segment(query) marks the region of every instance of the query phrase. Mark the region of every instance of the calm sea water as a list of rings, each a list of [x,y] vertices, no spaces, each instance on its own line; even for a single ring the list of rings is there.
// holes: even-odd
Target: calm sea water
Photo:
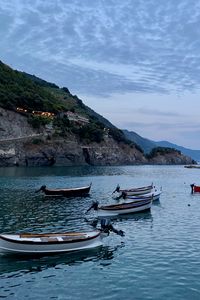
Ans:
[[[101,203],[114,203],[110,195],[118,183],[122,188],[129,187],[148,185],[152,182],[158,187],[162,187],[163,191],[159,202],[153,204],[151,212],[143,213],[124,218],[119,218],[112,221],[115,227],[124,231],[126,236],[122,237],[113,234],[105,238],[103,247],[94,250],[72,254],[26,258],[0,256],[0,298],[11,299],[60,299],[109,299],[113,300],[124,299],[182,299],[200,299],[200,196],[190,194],[190,183],[200,184],[200,169],[187,169],[182,166],[121,166],[119,167],[88,167],[66,168],[14,168],[0,169],[0,232],[8,233],[21,232],[49,232],[75,230],[92,230],[91,224],[85,221],[85,212],[93,200],[97,200]],[[47,199],[34,191],[44,184],[50,187],[67,187],[88,185],[92,181],[91,196],[86,198],[62,199]],[[88,220],[93,220],[95,216],[92,212],[87,215]]]

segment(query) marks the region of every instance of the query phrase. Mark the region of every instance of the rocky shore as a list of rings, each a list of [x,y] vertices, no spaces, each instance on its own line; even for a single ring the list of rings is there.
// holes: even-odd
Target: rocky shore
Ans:
[[[148,160],[140,151],[133,146],[132,147],[123,143],[119,143],[109,136],[105,137],[104,141],[100,143],[92,143],[88,144],[82,143],[78,140],[75,135],[70,134],[64,138],[59,137],[49,133],[49,131],[44,128],[37,130],[33,129],[27,121],[26,117],[18,113],[0,108],[0,167],[15,166],[62,166],[93,165],[123,165],[146,164],[191,164],[193,163],[192,159],[181,154],[175,153],[176,154],[161,155]]]

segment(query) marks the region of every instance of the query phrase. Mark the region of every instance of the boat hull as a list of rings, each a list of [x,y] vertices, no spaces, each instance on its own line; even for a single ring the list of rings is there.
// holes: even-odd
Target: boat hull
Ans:
[[[43,192],[46,196],[50,196],[57,197],[57,196],[62,197],[81,197],[89,195],[91,186],[87,186],[89,187],[78,188],[70,189],[47,189],[43,190]]]
[[[99,207],[97,212],[98,216],[98,217],[115,216],[134,213],[143,212],[151,209],[152,201],[153,200],[144,200],[142,201],[134,201],[126,203],[126,202],[120,204],[114,205],[103,206]]]
[[[194,193],[200,193],[200,186],[194,186]]]
[[[41,236],[32,238],[30,237],[22,237],[19,235],[12,235],[8,234],[0,235],[0,249],[1,253],[12,254],[52,254],[57,253],[77,251],[89,249],[98,247],[102,245],[102,240],[100,232],[94,232],[84,233],[84,238],[76,239],[72,241],[69,241],[69,237],[62,235],[51,235],[51,237],[44,236],[40,235]]]
[[[125,201],[137,201],[142,200],[140,201],[151,198],[153,202],[154,201],[159,200],[160,198],[160,196],[162,192],[161,190],[154,190],[156,191],[152,191],[151,193],[143,194],[145,195],[135,196],[127,196],[125,197]]]
[[[143,195],[151,192],[152,191],[152,187],[150,188],[149,188],[142,190],[131,190],[125,191],[127,190],[123,191],[128,195],[126,196],[132,196]]]
[[[194,185],[196,184],[194,184],[189,185],[191,186],[191,193],[193,193],[191,194],[200,193],[200,186]]]
[[[113,198],[117,198],[116,199],[120,198],[124,195],[129,196],[140,196],[145,195],[151,193],[154,189],[153,185],[149,185],[151,186],[140,187],[138,188],[126,189],[122,189],[116,188],[116,189],[113,193]]]

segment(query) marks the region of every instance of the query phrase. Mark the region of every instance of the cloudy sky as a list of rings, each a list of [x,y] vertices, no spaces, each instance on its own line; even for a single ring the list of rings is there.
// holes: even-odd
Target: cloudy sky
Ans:
[[[72,94],[76,94],[87,105],[108,119],[119,128],[134,131],[144,137],[154,140],[166,140],[193,149],[200,149],[200,102],[199,98],[200,74],[200,1],[194,0],[79,0],[0,0],[0,60],[14,68],[30,73],[57,84],[61,87],[67,86]]]

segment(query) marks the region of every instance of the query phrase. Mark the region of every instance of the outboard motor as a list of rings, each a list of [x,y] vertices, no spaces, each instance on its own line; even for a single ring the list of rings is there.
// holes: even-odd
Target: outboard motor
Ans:
[[[97,201],[93,201],[92,204],[86,212],[86,213],[90,211],[92,208],[96,211],[98,210],[98,208],[99,202]]]
[[[118,192],[120,192],[120,188],[119,183],[116,188],[112,193],[113,194],[116,192],[120,193]]]
[[[118,230],[114,228],[109,219],[102,219],[101,222],[101,229],[103,232],[108,234],[109,236],[110,231],[111,231],[117,234],[118,235],[123,236],[125,235],[123,231],[122,230]]]
[[[46,189],[46,185],[42,185],[39,190],[36,190],[35,193],[37,193],[41,191],[44,191]]]
[[[191,194],[195,193],[194,192],[194,188],[195,184],[191,184],[190,187],[191,185]]]
[[[121,198],[125,199],[127,197],[127,193],[125,191],[121,192],[121,194],[117,197],[115,197],[115,200],[120,200]]]
[[[127,194],[124,190],[121,195],[124,200],[127,196]]]

